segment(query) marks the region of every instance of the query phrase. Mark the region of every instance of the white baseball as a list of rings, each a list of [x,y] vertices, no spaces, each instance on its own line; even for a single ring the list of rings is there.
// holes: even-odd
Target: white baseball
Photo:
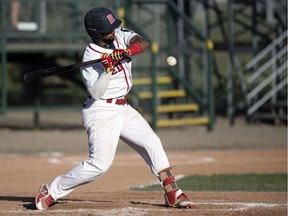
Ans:
[[[173,56],[169,56],[169,58],[168,56],[166,60],[168,65],[171,66],[175,66],[177,63],[177,59]]]

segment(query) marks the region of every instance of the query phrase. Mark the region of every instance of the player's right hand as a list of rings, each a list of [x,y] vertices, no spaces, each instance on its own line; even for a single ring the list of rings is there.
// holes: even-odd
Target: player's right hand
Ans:
[[[129,53],[127,49],[126,50],[120,49],[116,49],[110,54],[112,59],[116,61],[120,61],[125,59],[126,57],[127,59],[127,54],[129,57]]]
[[[106,53],[104,53],[101,58],[100,61],[103,65],[104,66],[104,70],[109,73],[110,72],[112,73],[114,70],[115,60],[113,60],[110,54]]]

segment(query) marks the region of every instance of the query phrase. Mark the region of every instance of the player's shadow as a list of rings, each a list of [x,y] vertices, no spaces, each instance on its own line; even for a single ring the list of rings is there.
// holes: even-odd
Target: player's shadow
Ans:
[[[0,200],[7,201],[22,202],[24,203],[23,206],[24,207],[27,209],[32,210],[36,210],[35,204],[34,203],[34,199],[36,198],[32,197],[25,197],[9,196],[0,196]]]
[[[22,206],[28,210],[37,210],[35,204],[35,197],[26,197],[8,196],[0,196],[0,201],[9,201],[18,202],[22,202],[23,204]],[[85,200],[73,199],[63,199],[59,202],[55,201],[57,202],[52,203],[50,207],[54,206],[55,205],[64,204],[70,201],[82,202],[86,202]],[[161,207],[165,207],[165,205],[161,204],[150,203],[146,202],[141,202],[131,201],[130,204],[137,205],[147,205]],[[93,202],[96,202],[94,203],[107,202],[111,202],[113,201],[108,201],[98,200]]]
[[[139,202],[134,201],[130,201],[129,203],[135,205],[147,205],[161,207],[168,207],[163,204],[157,204],[153,203],[143,202],[137,201]]]
[[[0,196],[0,202],[1,200],[6,201],[20,202],[24,203],[21,205],[28,210],[37,210],[35,204],[35,197],[25,197],[7,196]],[[62,205],[67,203],[68,202],[87,202],[87,200],[73,199],[62,199],[59,201],[53,202],[50,207],[54,206],[55,205]],[[93,202],[98,203],[104,203],[102,202],[108,203],[113,201],[98,200]],[[94,201],[89,201],[92,202]]]
[[[0,196],[0,202],[1,200],[6,201],[21,202],[23,203],[23,207],[27,209],[28,210],[37,210],[34,202],[35,201],[35,197],[25,197],[9,196]],[[52,206],[56,204],[57,204],[57,202],[50,205]]]
[[[29,202],[34,201],[34,197],[24,197],[8,196],[0,196],[0,200],[7,201],[16,201],[25,202]]]

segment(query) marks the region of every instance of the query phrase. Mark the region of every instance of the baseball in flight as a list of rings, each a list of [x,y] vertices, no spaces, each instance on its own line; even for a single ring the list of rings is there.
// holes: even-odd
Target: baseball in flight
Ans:
[[[166,60],[168,65],[171,66],[175,66],[177,63],[177,59],[173,56],[168,56]]]

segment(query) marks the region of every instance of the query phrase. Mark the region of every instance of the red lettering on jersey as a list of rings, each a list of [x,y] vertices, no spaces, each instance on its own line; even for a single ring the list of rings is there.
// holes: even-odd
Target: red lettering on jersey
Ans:
[[[108,21],[109,19],[110,24],[114,23],[115,21],[115,20],[112,14],[108,14],[107,17]]]
[[[124,71],[124,66],[123,68],[122,64],[116,64],[113,73],[112,71],[112,75],[114,75],[122,71]]]

